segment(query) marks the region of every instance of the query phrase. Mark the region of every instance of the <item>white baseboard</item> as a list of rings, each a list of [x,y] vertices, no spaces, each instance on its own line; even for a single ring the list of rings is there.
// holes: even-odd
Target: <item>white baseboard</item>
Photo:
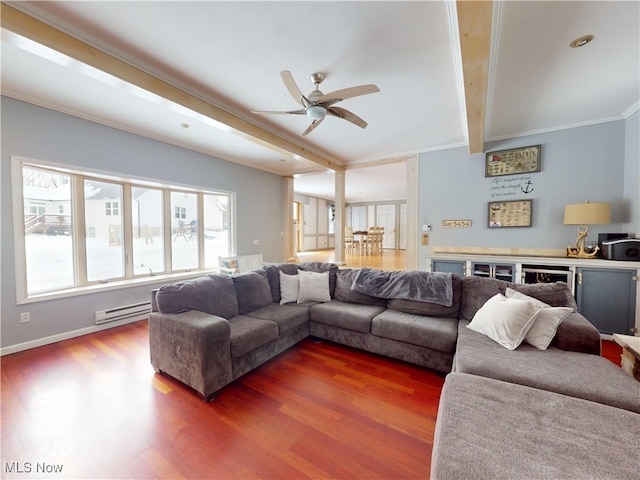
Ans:
[[[131,323],[137,322],[141,320],[141,318],[132,317],[134,318],[125,319],[104,324],[92,326],[76,330],[34,340],[18,344],[0,348],[0,356],[16,353],[27,350],[51,344],[85,335]]]

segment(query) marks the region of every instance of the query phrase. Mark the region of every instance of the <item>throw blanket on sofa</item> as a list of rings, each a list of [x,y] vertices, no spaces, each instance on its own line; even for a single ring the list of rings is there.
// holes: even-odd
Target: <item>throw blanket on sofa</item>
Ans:
[[[403,299],[433,303],[449,307],[453,301],[452,273],[413,271],[385,271],[363,267],[357,274],[351,287],[352,290],[372,296],[388,299]]]

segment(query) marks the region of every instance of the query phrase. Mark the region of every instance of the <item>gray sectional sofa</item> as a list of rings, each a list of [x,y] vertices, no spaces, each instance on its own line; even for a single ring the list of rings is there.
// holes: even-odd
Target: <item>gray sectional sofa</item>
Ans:
[[[192,387],[207,401],[227,384],[310,335],[427,367],[447,376],[441,396],[432,455],[432,478],[636,478],[640,467],[640,384],[600,355],[600,334],[576,309],[575,302],[566,284],[519,285],[491,279],[422,272],[388,273],[366,269],[339,269],[336,265],[320,263],[283,263],[232,276],[212,275],[165,286],[153,291],[149,328],[151,362],[154,368]],[[548,335],[551,343],[545,350],[527,337],[516,349],[505,348],[487,335],[471,329],[496,297],[505,298],[505,294],[527,295],[561,311],[563,318]],[[429,302],[424,290],[442,289],[444,284],[448,294]]]

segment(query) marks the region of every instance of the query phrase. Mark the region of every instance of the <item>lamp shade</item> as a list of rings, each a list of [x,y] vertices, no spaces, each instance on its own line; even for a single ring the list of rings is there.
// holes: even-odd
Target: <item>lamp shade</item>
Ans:
[[[571,225],[588,225],[607,224],[611,223],[610,203],[592,203],[586,202],[581,204],[571,204],[565,206],[564,215],[564,224]]]

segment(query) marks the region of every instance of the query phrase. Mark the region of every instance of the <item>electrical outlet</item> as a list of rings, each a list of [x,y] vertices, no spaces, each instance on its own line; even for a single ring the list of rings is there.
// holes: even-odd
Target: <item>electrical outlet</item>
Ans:
[[[424,246],[428,246],[429,244],[429,234],[427,233],[423,233],[422,236],[422,245]]]
[[[20,315],[20,322],[22,323],[26,323],[30,322],[30,312],[22,312]]]
[[[259,240],[253,240],[253,245],[257,245],[256,246],[260,244]]]

